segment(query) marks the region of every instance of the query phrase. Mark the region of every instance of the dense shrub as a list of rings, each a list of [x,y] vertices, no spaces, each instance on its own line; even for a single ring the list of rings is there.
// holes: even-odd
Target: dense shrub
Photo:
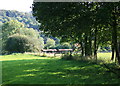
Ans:
[[[51,49],[55,47],[55,40],[54,40],[50,38],[48,38],[45,45],[45,49],[50,49],[51,47]]]
[[[17,32],[18,34],[27,36],[32,37],[39,38],[40,36],[40,32],[37,32],[39,31],[32,29],[34,28],[20,28],[16,30],[16,34]]]
[[[18,34],[14,35],[11,36],[7,39],[5,48],[7,52],[8,51],[10,53],[19,53],[17,52],[21,53],[28,52],[34,52],[42,50],[40,49],[44,47],[40,47],[40,45],[42,45],[40,41],[41,40],[39,40],[35,38],[31,38],[24,35],[16,35]]]
[[[70,43],[66,42],[64,42],[64,43],[56,45],[54,48],[57,49],[71,49],[71,47]]]
[[[62,44],[62,48],[65,49],[70,49],[71,47],[70,43],[65,42],[63,43]]]

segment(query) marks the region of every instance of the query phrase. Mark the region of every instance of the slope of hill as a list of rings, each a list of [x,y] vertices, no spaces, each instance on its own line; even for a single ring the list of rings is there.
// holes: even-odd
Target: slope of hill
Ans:
[[[30,11],[29,13],[16,11],[14,10],[0,10],[0,23],[4,23],[11,20],[19,20],[17,21],[21,22],[25,24],[25,27],[30,28],[38,29],[38,23],[32,15],[32,14]]]
[[[25,26],[25,27],[30,28],[37,29],[35,30],[41,31],[39,30],[39,26],[40,24],[36,21],[35,16],[34,18],[31,12],[27,13],[29,12],[25,13],[27,12],[21,12],[13,10],[0,10],[0,26],[1,28],[2,24],[8,21],[13,20],[18,20],[18,21],[23,23]],[[56,44],[60,44],[59,43],[60,40],[57,38],[50,36],[48,36],[43,33],[41,33],[40,36],[44,38],[44,41],[46,45],[47,38],[51,38],[51,39],[55,40]]]

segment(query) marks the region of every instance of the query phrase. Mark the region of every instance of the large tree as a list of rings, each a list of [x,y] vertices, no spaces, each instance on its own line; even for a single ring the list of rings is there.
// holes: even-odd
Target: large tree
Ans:
[[[34,3],[33,12],[34,16],[36,16],[36,18],[40,23],[41,21],[41,31],[42,29],[45,33],[50,34],[54,36],[61,37],[63,39],[70,39],[72,41],[78,42],[80,43],[81,42],[80,39],[86,40],[82,37],[86,37],[87,39],[86,35],[87,37],[87,32],[89,32],[90,25],[92,24],[91,18],[90,15],[91,12],[87,8],[88,3]],[[87,52],[90,50],[86,49],[84,50]],[[40,8],[42,10],[36,10]],[[84,44],[87,45],[88,45],[88,43]],[[84,55],[88,55],[87,53]],[[83,34],[80,36],[78,35]],[[86,48],[88,47],[86,46],[85,46]]]
[[[30,41],[31,46],[28,47],[34,48],[30,50],[34,50],[35,49],[40,52],[40,50],[44,48],[44,43],[43,38],[40,37],[40,32],[37,32],[39,31],[32,29],[34,28],[25,28],[23,23],[19,22],[16,20],[12,20],[8,22],[7,22],[2,25],[2,34],[1,33],[0,35],[2,35],[2,39],[0,42],[2,42],[2,53],[5,54],[6,52],[7,51],[14,50],[17,52],[20,50],[17,51],[15,50],[18,49],[17,47],[21,48],[21,49],[21,52],[23,48],[24,47],[25,47],[27,46],[24,46],[23,45],[24,44],[26,45],[27,42],[29,44]],[[19,40],[20,41],[21,41],[22,46],[23,46],[22,48],[19,46]],[[6,46],[9,46],[7,49]],[[24,42],[22,41],[25,41],[25,43]],[[24,49],[23,52],[24,51],[25,51]],[[25,36],[27,37],[24,37]],[[23,40],[22,39],[23,37]],[[14,40],[11,40],[12,39]]]
[[[114,49],[113,49],[116,53],[116,57],[118,58],[118,62],[120,63],[118,49],[118,43],[117,45],[119,35],[117,35],[118,27],[119,11],[120,5],[119,5],[120,3],[106,3],[100,2],[102,3],[94,2],[85,2],[71,3],[73,2],[67,3],[45,3],[35,2],[33,5],[33,14],[36,18],[41,24],[41,31],[42,29],[45,33],[50,34],[54,36],[60,37],[63,39],[68,39],[77,43],[80,43],[82,47],[82,54],[86,56],[90,56],[92,55],[92,51],[94,52],[94,56],[96,59],[97,61],[97,51],[100,44],[108,44],[109,41],[111,41]],[[92,41],[94,42],[94,46],[92,46]],[[112,42],[111,40],[112,37]]]
[[[9,21],[3,24],[2,27],[2,40],[4,41],[11,35],[15,34],[17,29],[24,28],[24,24],[19,22],[16,20],[12,20],[10,21]]]
[[[0,34],[2,37],[1,44],[2,42],[2,53],[5,53],[4,46],[5,48],[5,43],[9,36],[15,34],[17,29],[25,27],[23,26],[25,25],[21,23],[16,20],[13,20],[9,21],[3,24],[2,27],[2,32],[1,30],[2,34]]]

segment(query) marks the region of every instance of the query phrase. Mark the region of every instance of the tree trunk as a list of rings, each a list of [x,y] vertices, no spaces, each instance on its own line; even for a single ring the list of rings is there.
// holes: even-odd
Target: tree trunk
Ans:
[[[114,46],[112,44],[112,55],[111,60],[114,60]]]
[[[117,34],[117,25],[116,12],[116,7],[114,7],[113,16],[113,34],[114,40],[114,44],[113,44],[115,49],[116,55],[117,61],[118,59],[118,64],[120,64],[120,57],[118,49],[118,45]]]
[[[87,39],[87,35],[85,35],[85,56],[87,56],[89,55],[88,52],[89,54],[88,49],[89,51],[88,46]]]
[[[94,57],[97,63],[97,27],[95,28],[95,32],[94,45]]]
[[[120,58],[118,50],[117,37],[117,30],[114,25],[113,29],[114,33],[114,44],[116,55],[116,60],[117,58],[119,65],[120,63]]]
[[[91,33],[90,34],[88,33],[85,35],[85,56],[91,57],[92,54],[92,47],[91,46],[92,46]],[[88,35],[89,34],[89,35]]]
[[[118,43],[119,47],[118,45],[118,52],[120,56],[120,39]]]
[[[82,42],[80,42],[81,46],[81,52],[82,50],[81,55],[84,56],[84,46]]]
[[[112,50],[112,55],[111,60],[114,60],[114,54],[115,50],[114,45],[114,32],[112,30],[112,46],[111,44]]]
[[[92,41],[91,36],[91,32],[90,30],[89,42],[89,55],[92,56]]]

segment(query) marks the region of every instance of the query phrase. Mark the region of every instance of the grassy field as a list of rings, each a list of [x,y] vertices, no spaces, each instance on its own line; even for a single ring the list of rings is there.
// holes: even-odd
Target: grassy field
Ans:
[[[27,54],[22,54],[18,53],[20,54],[16,54],[6,55],[0,56],[0,61],[13,60],[19,60],[32,59],[45,59],[45,57],[38,58],[40,57],[36,55],[35,57],[35,55]],[[109,61],[111,58],[112,53],[98,53],[98,59],[101,60]],[[54,57],[53,56],[55,55],[53,54],[46,54],[46,56]],[[59,56],[61,55],[56,55]],[[32,52],[32,54],[33,54],[33,53]],[[47,57],[47,59],[48,59],[48,58]]]
[[[117,78],[114,74],[110,72],[105,68],[98,64],[91,63],[86,61],[74,61],[62,60],[58,58],[52,58],[42,57],[33,55],[19,54],[15,54],[17,55],[12,55],[0,56],[2,63],[3,75],[2,73],[3,84],[120,84],[120,79]],[[101,56],[102,58],[102,55]]]
[[[107,61],[111,60],[112,53],[98,53],[98,59],[105,60],[109,60]]]
[[[0,61],[6,61],[19,60],[29,60],[32,59],[30,60],[35,59],[47,59],[49,58],[41,57],[40,57],[36,55],[26,54],[22,54],[18,53],[20,54],[16,54],[6,55],[0,56]]]

